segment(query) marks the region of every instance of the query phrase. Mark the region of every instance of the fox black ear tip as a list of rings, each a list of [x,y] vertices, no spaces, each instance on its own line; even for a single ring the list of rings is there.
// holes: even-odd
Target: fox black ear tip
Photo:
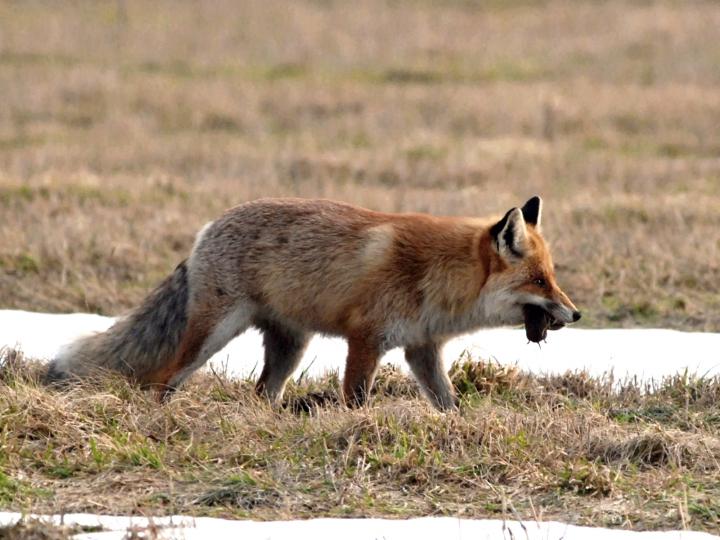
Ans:
[[[536,195],[529,199],[522,207],[522,214],[528,224],[537,226],[540,223],[542,210],[542,199]]]

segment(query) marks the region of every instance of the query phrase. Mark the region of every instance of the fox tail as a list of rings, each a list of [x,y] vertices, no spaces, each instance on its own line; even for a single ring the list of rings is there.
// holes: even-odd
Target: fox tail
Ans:
[[[75,378],[86,378],[104,371],[116,372],[145,385],[166,385],[174,371],[175,361],[183,344],[187,340],[189,289],[187,263],[182,262],[144,301],[140,306],[118,321],[106,331],[80,338],[63,348],[50,364],[45,376],[45,382],[50,384],[63,382]]]

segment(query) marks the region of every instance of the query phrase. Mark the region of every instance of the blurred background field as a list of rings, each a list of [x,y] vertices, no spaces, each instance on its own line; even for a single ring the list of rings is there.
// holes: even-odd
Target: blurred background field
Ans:
[[[720,332],[720,5],[709,1],[378,1],[119,1],[0,2],[0,307],[50,311],[88,311],[114,315],[131,307],[188,253],[196,230],[227,207],[262,196],[331,197],[380,210],[465,215],[501,213],[536,193],[546,198],[544,229],[553,249],[561,285],[584,311],[583,326],[655,326]]]

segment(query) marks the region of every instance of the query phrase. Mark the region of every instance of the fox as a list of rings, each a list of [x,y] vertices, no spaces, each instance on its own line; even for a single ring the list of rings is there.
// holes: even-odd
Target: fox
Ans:
[[[101,371],[117,372],[143,387],[158,390],[161,401],[168,399],[192,373],[235,337],[252,326],[263,332],[264,364],[254,390],[274,404],[281,403],[286,384],[298,366],[312,333],[344,337],[348,346],[341,397],[349,407],[366,404],[383,353],[399,346],[423,394],[438,410],[446,411],[457,407],[459,403],[441,359],[441,348],[449,338],[481,328],[522,325],[529,306],[541,313],[553,331],[580,319],[580,312],[557,283],[550,251],[541,233],[542,199],[535,195],[521,207],[512,207],[502,218],[444,217],[418,213],[384,213],[330,200],[286,198],[259,199],[235,206],[200,230],[188,257],[137,307],[104,332],[85,336],[67,346],[51,361],[44,380],[53,384],[91,376]]]

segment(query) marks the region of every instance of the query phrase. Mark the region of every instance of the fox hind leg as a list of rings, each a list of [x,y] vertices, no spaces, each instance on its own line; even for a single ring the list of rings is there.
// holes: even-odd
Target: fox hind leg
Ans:
[[[255,321],[255,325],[262,331],[265,351],[264,358],[264,366],[261,374],[256,384],[256,392],[261,395],[265,395],[272,403],[276,403],[281,399],[288,380],[299,364],[309,339],[309,334],[291,328],[276,321],[265,319]]]
[[[217,352],[221,350],[228,342],[248,328],[251,324],[253,309],[249,303],[240,302],[229,309],[224,309],[220,312],[210,309],[197,309],[190,318],[187,335],[174,361],[166,370],[168,374],[164,381],[161,399],[166,400],[183,381],[204,364]]]
[[[450,381],[447,374],[444,370],[440,356],[440,346],[436,343],[428,343],[423,345],[405,348],[405,356],[413,374],[419,382],[423,394],[440,410],[449,410],[457,407],[457,401]]]

